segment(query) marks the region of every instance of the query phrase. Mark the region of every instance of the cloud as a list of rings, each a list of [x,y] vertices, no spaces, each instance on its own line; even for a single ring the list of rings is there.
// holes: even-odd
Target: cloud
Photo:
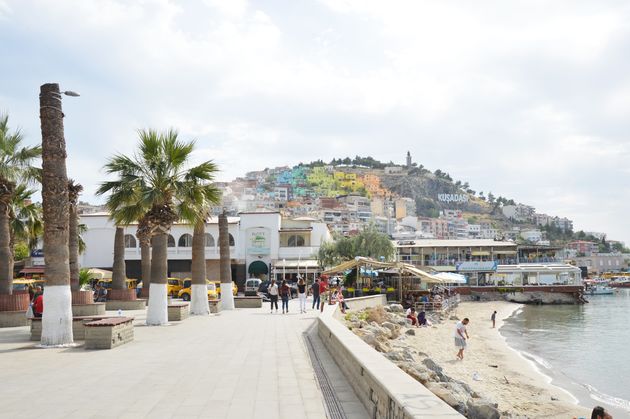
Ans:
[[[177,127],[184,138],[196,138],[199,148],[196,159],[214,159],[222,168],[220,178],[227,180],[254,169],[357,154],[402,162],[407,150],[429,169],[443,169],[479,190],[489,191],[534,205],[542,211],[575,219],[577,228],[609,231],[609,236],[630,239],[630,227],[620,222],[630,209],[623,199],[606,200],[628,192],[628,93],[630,86],[628,49],[630,6],[615,0],[590,4],[559,0],[551,5],[541,0],[514,2],[489,1],[467,5],[460,2],[333,0],[284,3],[206,0],[202,2],[155,0],[128,2],[120,0],[38,1],[0,1],[0,52],[4,59],[0,107],[11,111],[11,120],[23,126],[29,140],[38,140],[37,85],[54,79],[83,95],[78,99],[64,99],[66,133],[70,156],[69,173],[86,185],[85,199],[91,200],[105,160],[115,152],[130,153],[136,141],[135,129]]]

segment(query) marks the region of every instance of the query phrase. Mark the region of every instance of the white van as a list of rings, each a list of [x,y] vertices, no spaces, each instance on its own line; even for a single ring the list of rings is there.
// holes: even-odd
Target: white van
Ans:
[[[256,278],[250,278],[246,280],[245,287],[245,296],[256,296],[258,292],[259,287],[262,281],[260,279]]]

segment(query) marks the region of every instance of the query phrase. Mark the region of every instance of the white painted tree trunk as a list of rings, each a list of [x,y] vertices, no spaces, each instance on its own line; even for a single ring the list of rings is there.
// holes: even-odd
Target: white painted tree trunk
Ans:
[[[168,315],[167,288],[166,284],[151,283],[150,285],[148,306],[146,324],[149,325],[156,326],[163,325],[168,323]]]
[[[232,293],[232,284],[221,283],[221,288],[227,290],[229,292],[221,292],[221,310],[232,310],[235,308],[234,301],[234,297]]]
[[[192,294],[191,298],[190,315],[209,315],[209,308],[207,292],[207,285],[193,284],[191,290]]]
[[[46,286],[43,297],[44,309],[42,319],[41,345],[45,347],[58,347],[69,346],[73,344],[72,313],[72,298],[70,284],[65,285],[52,285]]]

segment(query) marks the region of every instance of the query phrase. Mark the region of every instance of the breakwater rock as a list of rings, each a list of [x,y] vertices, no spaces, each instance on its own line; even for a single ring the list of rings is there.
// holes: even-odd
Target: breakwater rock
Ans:
[[[495,419],[512,417],[508,412],[500,412],[497,404],[486,399],[476,392],[467,384],[449,377],[437,363],[425,353],[415,350],[406,340],[408,335],[415,335],[419,329],[411,326],[411,321],[407,319],[403,307],[395,303],[389,306],[369,308],[361,311],[347,314],[345,319],[348,327],[365,342],[378,351],[417,381],[456,410],[470,419]],[[440,318],[431,318],[431,322],[439,322]]]

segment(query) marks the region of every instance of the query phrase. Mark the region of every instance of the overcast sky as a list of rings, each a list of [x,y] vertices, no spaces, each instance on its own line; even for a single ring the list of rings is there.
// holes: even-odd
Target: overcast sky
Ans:
[[[576,229],[607,232],[609,238],[630,241],[630,53],[630,2],[610,0],[586,1],[573,0],[457,2],[340,0],[261,1],[227,0],[186,1],[114,0],[48,1],[0,0],[0,110],[9,111],[11,126],[21,126],[29,143],[39,142],[38,87],[45,82],[59,82],[62,88],[81,92],[81,98],[64,98],[69,175],[86,186],[83,199],[94,202],[95,187],[104,177],[101,168],[109,155],[134,149],[137,128],[177,128],[183,138],[198,140],[197,160],[214,159],[222,169],[220,180],[229,180],[250,170],[358,154],[402,163],[408,149],[419,164],[449,172],[455,179],[469,182],[474,190],[499,194],[536,207],[538,211],[574,219]]]

